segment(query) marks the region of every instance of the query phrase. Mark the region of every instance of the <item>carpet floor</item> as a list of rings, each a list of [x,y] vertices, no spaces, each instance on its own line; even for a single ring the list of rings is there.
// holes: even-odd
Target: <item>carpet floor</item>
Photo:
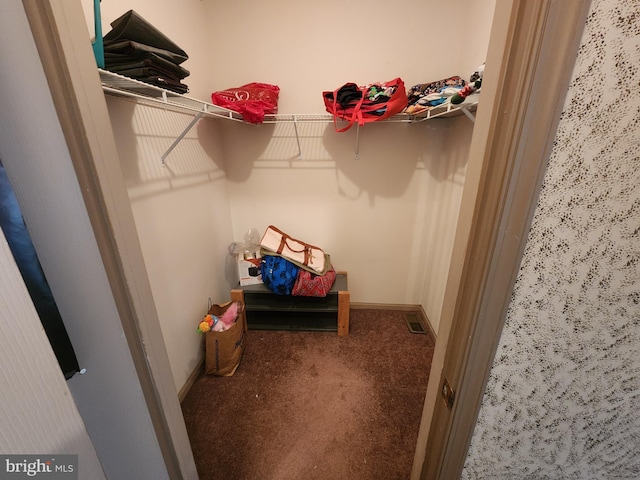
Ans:
[[[182,408],[200,480],[348,480],[407,480],[410,475],[435,341],[429,334],[409,333],[403,311],[353,309],[350,313],[350,335],[340,338],[334,332],[248,331],[246,350],[238,369],[232,377],[200,376],[184,398]]]

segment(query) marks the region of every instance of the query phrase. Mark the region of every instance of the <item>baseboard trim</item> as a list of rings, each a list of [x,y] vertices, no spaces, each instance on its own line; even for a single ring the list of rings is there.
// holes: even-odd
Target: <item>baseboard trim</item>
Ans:
[[[352,310],[353,309],[362,309],[385,310],[408,311],[414,312],[422,308],[420,305],[394,304],[381,304],[373,303],[351,302],[350,306]]]
[[[204,369],[204,357],[196,366],[192,372],[187,379],[185,383],[178,393],[178,399],[181,404],[188,393],[195,383],[198,377],[203,373]]]
[[[419,306],[418,313],[424,326],[427,328],[428,332],[432,337],[435,340],[437,337],[436,333],[427,315],[422,306]]]

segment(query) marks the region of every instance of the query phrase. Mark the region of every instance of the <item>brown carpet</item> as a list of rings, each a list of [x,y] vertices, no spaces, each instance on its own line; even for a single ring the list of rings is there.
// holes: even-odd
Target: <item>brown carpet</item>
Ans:
[[[249,331],[246,351],[239,368],[232,377],[199,377],[183,401],[182,407],[199,475],[201,480],[342,480],[407,480],[410,474],[435,340],[430,335],[409,333],[403,311],[351,310],[350,335],[342,338],[330,332]]]

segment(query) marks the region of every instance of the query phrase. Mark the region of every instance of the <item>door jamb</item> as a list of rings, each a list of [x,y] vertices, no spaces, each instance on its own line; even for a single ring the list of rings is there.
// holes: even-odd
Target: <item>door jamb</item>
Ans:
[[[483,83],[483,102],[479,105],[469,157],[469,163],[443,307],[442,318],[433,360],[411,479],[458,479],[462,472],[519,268],[540,189],[590,6],[590,0],[568,2],[561,0],[504,0],[497,3]],[[446,378],[455,392],[454,406],[449,410],[440,395]]]
[[[60,124],[78,180],[123,329],[169,478],[178,479],[198,477],[184,420],[178,399],[142,253],[129,200],[121,170],[108,112],[90,44],[80,45],[73,41],[78,38],[78,26],[87,27],[79,4],[65,0],[22,0],[43,67]]]

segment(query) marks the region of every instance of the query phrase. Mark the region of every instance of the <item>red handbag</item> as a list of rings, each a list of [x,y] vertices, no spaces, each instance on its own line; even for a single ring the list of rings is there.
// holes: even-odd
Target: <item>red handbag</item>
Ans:
[[[327,112],[333,115],[336,132],[344,132],[351,128],[356,122],[361,126],[367,123],[382,120],[399,113],[406,107],[408,101],[404,83],[400,77],[388,82],[370,84],[364,87],[360,87],[353,83],[348,83],[333,92],[327,91],[323,92],[323,99]],[[348,122],[346,126],[338,128],[338,119]]]
[[[316,275],[306,270],[300,269],[297,276],[296,281],[292,290],[291,295],[298,296],[325,297],[331,289],[336,278],[336,272],[332,266],[324,275]]]
[[[280,89],[275,85],[254,82],[240,87],[214,92],[212,94],[212,103],[219,106],[235,111],[243,115],[243,119],[251,123],[262,123],[264,119],[264,114],[277,114],[279,93]]]

